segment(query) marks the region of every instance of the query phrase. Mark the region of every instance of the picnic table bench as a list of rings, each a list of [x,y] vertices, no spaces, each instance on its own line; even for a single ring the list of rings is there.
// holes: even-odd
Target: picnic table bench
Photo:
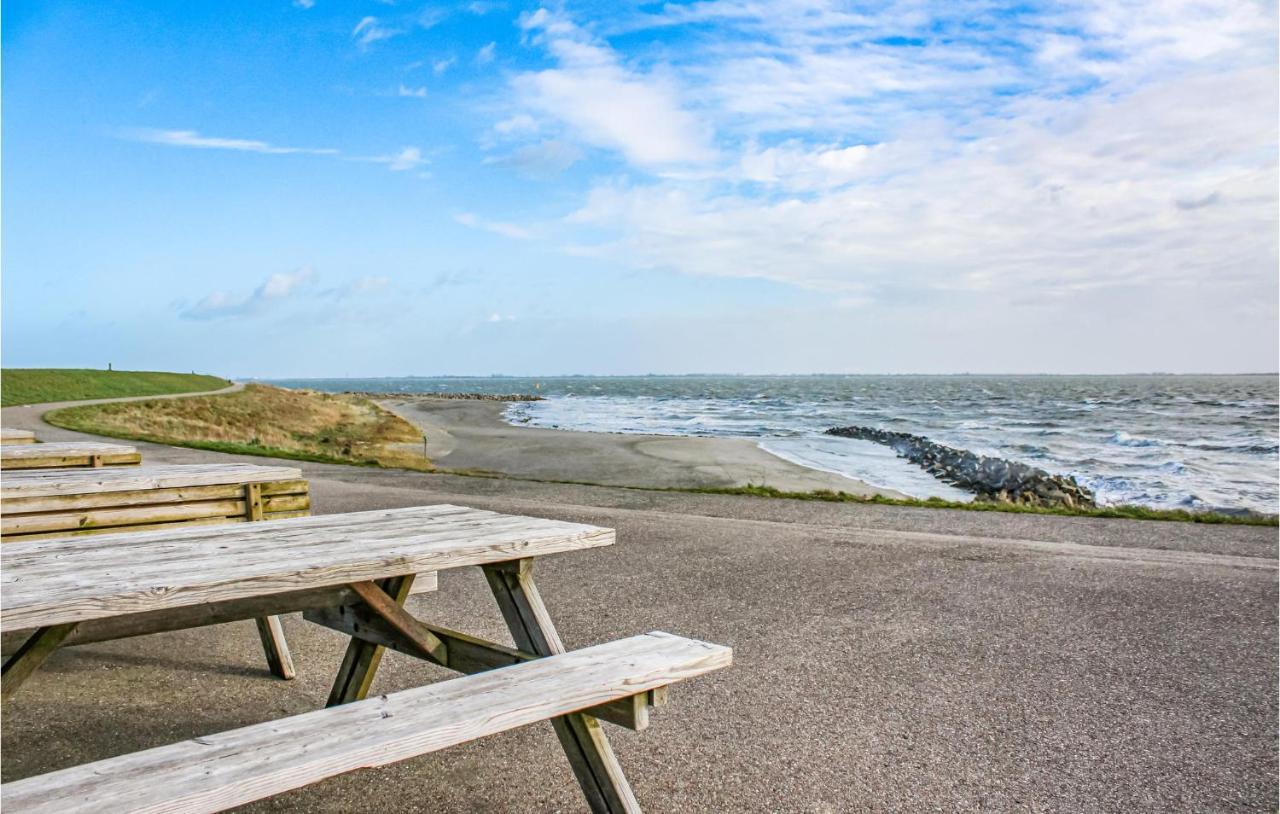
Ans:
[[[140,464],[141,456],[135,447],[118,444],[76,441],[72,442],[28,443],[11,444],[7,442],[0,446],[0,469],[10,470],[75,467],[96,467]]]
[[[34,433],[27,430],[0,427],[0,445],[29,444],[35,443]]]
[[[338,630],[350,638],[325,709],[15,781],[0,786],[0,805],[8,812],[212,812],[257,800],[362,767],[380,766],[542,720],[551,720],[593,812],[635,812],[639,808],[599,720],[645,728],[648,707],[663,700],[667,685],[730,665],[729,648],[656,632],[567,653],[532,578],[534,557],[612,545],[612,529],[443,505],[283,520],[275,523],[156,531],[105,537],[21,541],[0,546],[0,628],[24,633],[25,643],[3,666],[3,693],[8,699],[59,645],[299,611],[310,621]],[[403,607],[414,579],[465,566],[481,566],[517,647],[513,648],[426,623]],[[386,646],[465,674],[459,678],[370,699],[366,696]]]
[[[297,467],[245,464],[197,464],[122,467],[18,470],[6,473],[0,481],[0,544],[53,537],[74,537],[115,532],[289,518],[308,515],[310,507],[308,484]],[[263,615],[256,622],[270,671],[279,678],[290,679],[296,675],[279,618]]]

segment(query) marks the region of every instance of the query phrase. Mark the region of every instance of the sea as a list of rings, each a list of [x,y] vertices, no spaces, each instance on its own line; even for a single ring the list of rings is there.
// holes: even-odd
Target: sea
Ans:
[[[751,438],[764,450],[803,466],[834,473],[914,496],[966,500],[969,495],[936,479],[881,444],[823,435],[830,426],[860,425],[920,435],[949,446],[1030,464],[1056,474],[1071,475],[1094,492],[1102,505],[1135,504],[1148,507],[1276,513],[1280,494],[1280,402],[1276,375],[988,376],[808,375],[800,376],[655,376],[431,377],[272,380],[275,384],[328,391],[535,394],[544,400],[511,403],[504,416],[511,424],[581,431]]]

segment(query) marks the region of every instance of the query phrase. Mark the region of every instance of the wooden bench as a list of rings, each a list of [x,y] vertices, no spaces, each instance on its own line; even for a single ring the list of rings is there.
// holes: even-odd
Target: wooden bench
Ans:
[[[30,431],[10,428],[0,428],[0,445],[6,445],[29,444],[35,443],[34,433]]]
[[[599,720],[642,728],[648,720],[633,713],[661,701],[666,684],[730,664],[729,649],[656,633],[567,654],[532,578],[534,557],[611,545],[612,529],[443,505],[245,524],[99,537],[21,541],[0,546],[0,628],[24,633],[25,643],[3,666],[3,694],[10,699],[57,646],[303,610],[304,618],[345,633],[350,639],[325,710],[10,783],[0,788],[4,811],[216,811],[365,766],[380,765],[540,720],[550,719],[592,811],[633,812],[640,810]],[[403,606],[414,579],[463,566],[481,566],[515,642],[514,648],[424,623]],[[386,646],[469,675],[448,682],[366,701],[368,691]]]
[[[626,698],[728,666],[732,655],[728,648],[656,632],[509,667],[127,755],[5,784],[0,790],[0,803],[6,812],[36,814],[98,814],[102,812],[216,812],[307,785],[332,776],[362,768],[382,766],[508,730]]]
[[[6,444],[0,447],[0,469],[13,470],[76,467],[96,467],[140,464],[141,456],[134,446],[94,442],[52,442],[36,444]]]
[[[125,531],[139,531],[185,525],[206,525],[303,516],[310,512],[309,488],[297,467],[244,464],[197,464],[193,465],[152,465],[124,468],[35,470],[6,473],[0,484],[0,541]]]
[[[310,506],[308,485],[298,468],[247,464],[202,464],[194,465],[154,465],[131,467],[19,470],[7,473],[0,481],[0,543],[49,538],[288,518],[308,515]],[[269,670],[280,679],[292,679],[296,674],[279,618],[266,616],[256,619]],[[5,647],[12,649],[12,636]]]

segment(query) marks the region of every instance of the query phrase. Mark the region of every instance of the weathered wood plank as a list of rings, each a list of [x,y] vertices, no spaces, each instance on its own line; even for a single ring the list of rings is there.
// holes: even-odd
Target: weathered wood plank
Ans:
[[[294,467],[247,464],[192,464],[188,465],[151,464],[143,466],[109,469],[82,469],[7,472],[0,485],[0,500],[55,495],[80,495],[107,492],[126,492],[272,481],[295,482],[301,478],[301,471]],[[269,489],[264,494],[273,494]]]
[[[76,622],[45,627],[33,632],[17,651],[5,661],[0,671],[0,696],[6,701],[13,696],[21,685],[29,678],[75,628]]]
[[[0,626],[9,629],[28,628],[347,583],[579,550],[613,544],[613,530],[559,521],[508,515],[447,505],[432,506],[161,531],[11,542],[0,546]]]
[[[366,698],[386,648],[375,643],[351,638],[327,700],[327,706],[336,706],[362,700]],[[411,574],[378,581],[378,589],[388,595],[394,604],[403,604],[409,594],[415,576]]]
[[[406,655],[425,659],[465,674],[472,674],[531,661],[539,656],[435,625],[419,621],[420,626],[444,643],[444,658],[426,654],[420,646],[408,641],[384,620],[371,612],[364,605],[352,604],[337,605],[333,604],[305,611],[302,615],[306,620]],[[641,731],[648,726],[648,707],[666,704],[665,690],[661,695],[656,690],[586,710],[587,714],[632,730]]]
[[[178,608],[81,622],[60,646],[70,646],[253,619],[261,616],[285,614],[350,604],[358,601],[358,597],[348,586],[340,585],[236,600],[224,603],[185,606]],[[6,656],[17,650],[33,631],[28,629],[15,631],[5,630],[0,638],[0,651]],[[437,574],[428,572],[415,576],[413,593],[433,591],[438,587]]]
[[[554,718],[552,723],[568,760],[591,809],[599,814],[640,814],[640,807],[605,734],[597,719],[583,713]],[[532,578],[532,558],[485,565],[484,572],[517,646],[522,650],[547,658],[566,652]]]
[[[611,701],[727,667],[733,658],[731,649],[661,633],[651,633],[515,666],[460,678],[127,755],[5,784],[0,790],[0,804],[11,814],[97,814],[104,812],[176,812],[180,814],[220,811],[360,768],[381,766]]]
[[[0,445],[30,444],[35,443],[34,433],[30,431],[11,428],[0,428]]]
[[[148,524],[158,524],[205,518],[225,518],[236,517],[248,519],[245,500],[231,499],[132,507],[95,509],[76,512],[25,514],[14,514],[0,501],[5,510],[0,519],[0,535],[7,537],[30,533],[85,530]]]
[[[279,678],[290,681],[297,675],[284,634],[282,624],[278,615],[256,617],[255,621],[270,671]]]
[[[0,468],[7,470],[16,469],[137,464],[142,459],[136,448],[127,445],[93,442],[55,442],[39,444],[0,445]]]
[[[43,512],[74,511],[98,508],[121,508],[129,506],[183,503],[211,500],[240,499],[243,494],[243,485],[238,482],[222,485],[192,486],[126,491],[95,492],[13,498],[0,498],[0,505],[5,513],[26,514]],[[308,488],[305,480],[271,482],[256,482],[268,504],[275,497],[307,497]],[[18,477],[29,473],[12,475]]]

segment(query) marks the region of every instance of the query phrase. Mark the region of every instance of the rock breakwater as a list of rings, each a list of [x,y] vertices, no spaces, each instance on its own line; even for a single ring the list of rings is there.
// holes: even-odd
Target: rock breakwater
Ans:
[[[933,442],[926,437],[859,426],[828,428],[827,435],[870,441],[891,447],[902,457],[916,464],[941,480],[972,492],[980,500],[1047,507],[1088,508],[1096,506],[1095,496],[1072,477],[1056,475],[1020,462],[979,455]]]

